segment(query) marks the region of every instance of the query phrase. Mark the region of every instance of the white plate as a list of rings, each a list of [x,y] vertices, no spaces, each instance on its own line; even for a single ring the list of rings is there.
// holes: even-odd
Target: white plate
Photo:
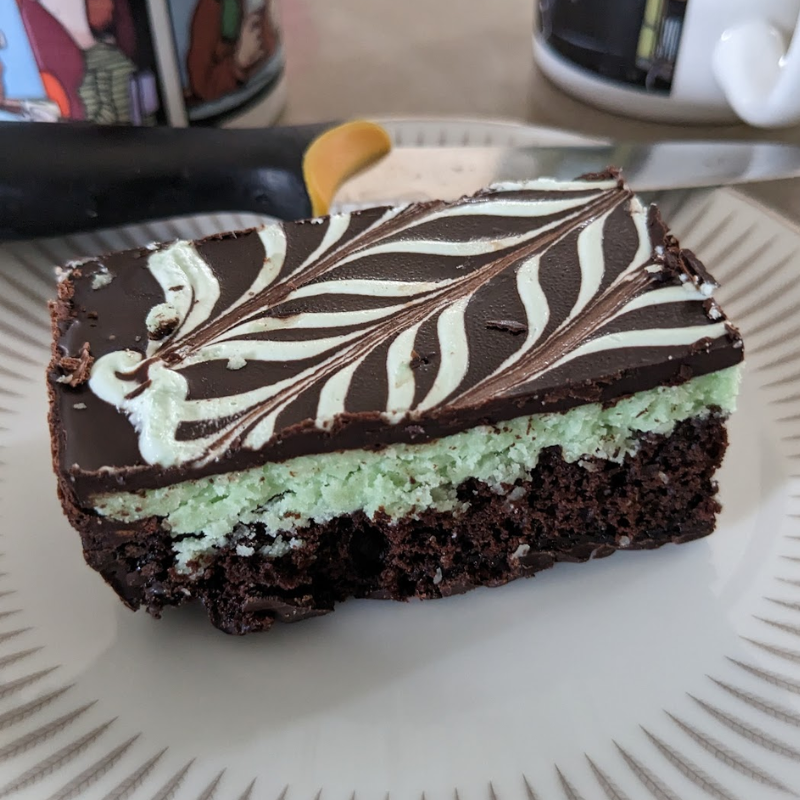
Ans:
[[[82,560],[78,538],[61,515],[50,465],[44,381],[50,337],[44,303],[53,291],[50,265],[75,256],[176,234],[190,236],[250,221],[226,216],[0,249],[0,401],[3,550],[0,604],[0,798],[268,798],[343,800],[419,800],[565,800],[604,798],[779,798],[800,790],[800,289],[797,277],[800,231],[730,190],[710,194],[666,198],[666,213],[687,245],[696,247],[725,285],[719,296],[744,332],[749,363],[739,411],[730,425],[731,447],[720,477],[724,507],[717,534],[695,543],[556,568],[531,580],[431,603],[346,602],[334,615],[240,639],[223,636],[192,609],[169,614],[160,622],[127,611]],[[552,141],[553,133],[500,124],[428,120],[392,123],[395,134],[425,141],[498,143]]]

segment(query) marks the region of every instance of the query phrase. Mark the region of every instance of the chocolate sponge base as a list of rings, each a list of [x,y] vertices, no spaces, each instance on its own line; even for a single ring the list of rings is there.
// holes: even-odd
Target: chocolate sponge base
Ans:
[[[719,509],[713,477],[728,447],[724,420],[714,415],[679,423],[671,436],[643,436],[637,451],[619,464],[592,458],[579,464],[564,462],[559,447],[545,450],[529,479],[502,496],[475,480],[459,486],[460,499],[470,504],[468,512],[458,515],[429,511],[414,518],[369,520],[362,512],[302,529],[303,546],[275,559],[258,555],[258,545],[273,540],[254,529],[256,555],[238,555],[234,548],[221,549],[211,563],[192,577],[174,571],[172,541],[155,518],[124,527],[77,508],[62,487],[62,497],[71,522],[81,533],[87,562],[103,576],[130,608],[145,608],[156,617],[167,607],[200,599],[215,627],[232,635],[265,630],[277,621],[292,622],[331,612],[336,603],[350,597],[395,599],[434,598],[460,593],[478,586],[497,586],[551,567],[558,561],[580,562],[607,556],[620,549],[652,549],[667,543],[683,543],[712,533]]]

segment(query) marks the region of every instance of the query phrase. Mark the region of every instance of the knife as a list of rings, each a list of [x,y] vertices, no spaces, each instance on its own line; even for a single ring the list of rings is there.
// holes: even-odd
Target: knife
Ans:
[[[728,142],[672,142],[533,148],[497,147],[392,147],[388,132],[374,122],[354,121],[343,125],[327,124],[264,129],[150,128],[0,122],[0,240],[62,235],[176,216],[227,211],[252,212],[285,220],[299,219],[350,205],[371,205],[437,197],[448,200],[503,180],[526,180],[544,176],[569,179],[613,165],[622,168],[626,179],[637,191],[708,186],[800,176],[800,148],[785,144]]]
[[[533,147],[397,147],[381,160],[346,182],[339,188],[332,201],[335,209],[432,199],[456,199],[491,184],[548,177],[560,180],[573,180],[578,176],[600,172],[611,166],[620,168],[627,183],[637,192],[710,187],[800,177],[800,146],[776,143],[697,141],[663,141],[652,143],[622,143],[581,146]]]
[[[177,216],[228,211],[251,212],[286,220],[306,218],[314,213],[314,191],[329,194],[351,174],[386,154],[392,145],[387,132],[374,122],[354,121],[342,125],[324,124],[259,129],[153,128],[9,122],[0,123],[0,241],[63,235]]]

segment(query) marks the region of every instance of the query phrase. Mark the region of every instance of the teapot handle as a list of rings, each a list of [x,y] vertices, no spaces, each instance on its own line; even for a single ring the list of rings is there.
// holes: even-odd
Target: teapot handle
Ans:
[[[724,32],[713,53],[713,70],[716,78],[733,110],[744,121],[753,126],[768,128],[783,127],[800,122],[800,18],[790,43],[783,31],[763,19],[753,19],[731,27]]]

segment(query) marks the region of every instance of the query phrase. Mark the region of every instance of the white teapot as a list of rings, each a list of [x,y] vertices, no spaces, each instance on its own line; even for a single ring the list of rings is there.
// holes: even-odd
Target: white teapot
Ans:
[[[534,39],[534,54],[539,67],[554,82],[573,95],[614,112],[650,119],[677,122],[743,121],[758,127],[778,127],[800,123],[800,0],[540,0]]]

